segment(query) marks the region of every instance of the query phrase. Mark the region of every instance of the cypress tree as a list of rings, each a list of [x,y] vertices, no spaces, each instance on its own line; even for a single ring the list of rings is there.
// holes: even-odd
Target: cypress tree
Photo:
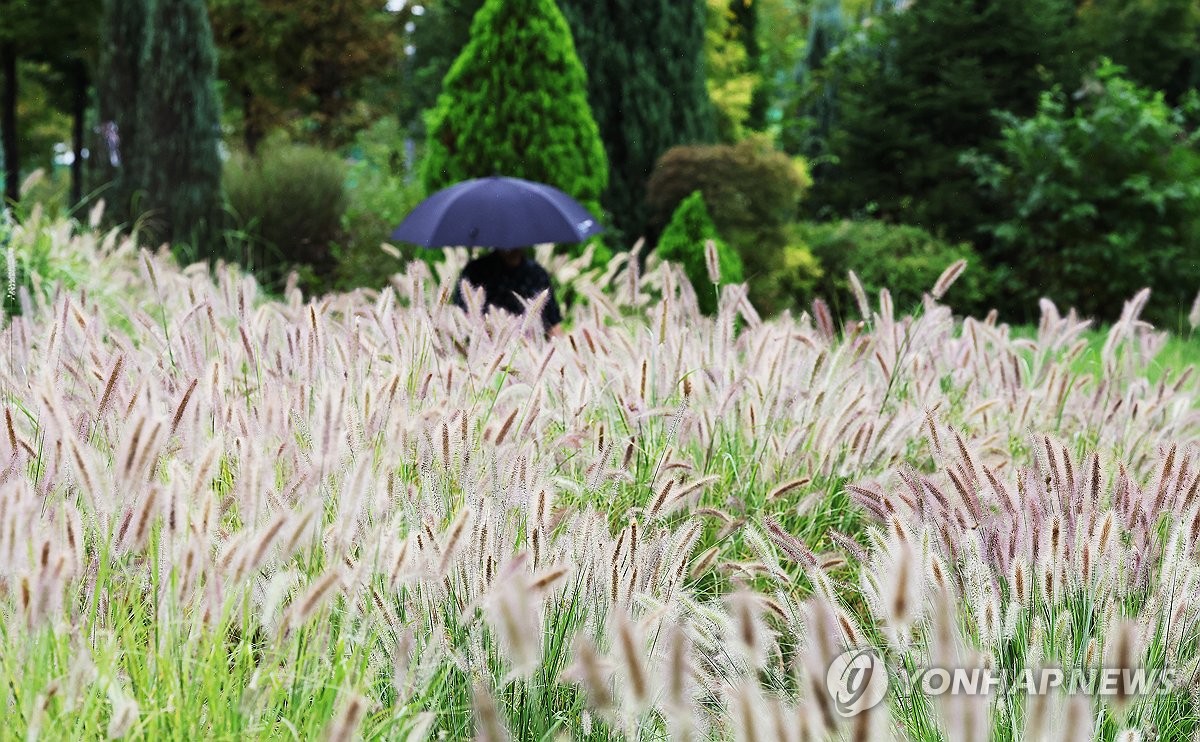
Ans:
[[[141,56],[135,162],[136,188],[149,215],[147,230],[151,239],[190,247],[194,252],[189,258],[212,257],[216,254],[222,221],[221,164],[218,151],[220,110],[214,87],[216,60],[211,29],[204,0],[154,0],[150,28]]]
[[[801,94],[795,120],[785,123],[782,138],[784,147],[787,151],[804,155],[811,160],[819,159],[824,153],[823,148],[836,124],[836,109],[837,90],[835,82],[825,71],[826,60],[841,42],[847,31],[841,0],[817,0],[812,7],[805,54],[798,65],[796,77]]]
[[[423,177],[426,188],[431,191],[468,178],[505,175],[548,183],[575,197],[595,214],[600,214],[599,199],[609,177],[604,149],[587,101],[585,75],[574,48],[569,28],[553,0],[487,0],[473,19],[470,41],[446,75],[437,105],[428,118],[427,155]]]
[[[604,198],[616,237],[630,241],[643,234],[646,219],[645,184],[659,156],[675,145],[715,141],[715,119],[706,87],[704,53],[706,9],[704,0],[559,0],[573,32],[580,57],[588,74],[588,95],[611,164],[609,186]]]
[[[110,185],[103,193],[110,222],[128,222],[131,217],[131,199],[136,177],[134,170],[138,118],[137,100],[140,76],[139,71],[150,9],[148,0],[104,0],[97,91],[100,127],[100,139],[95,158],[97,180]]]

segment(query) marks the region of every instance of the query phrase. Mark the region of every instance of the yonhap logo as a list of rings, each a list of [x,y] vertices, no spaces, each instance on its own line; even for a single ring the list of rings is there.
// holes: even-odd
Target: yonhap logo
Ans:
[[[851,718],[879,704],[886,695],[888,688],[888,676],[884,664],[871,648],[846,651],[835,658],[827,670],[827,687],[837,713],[844,718]]]

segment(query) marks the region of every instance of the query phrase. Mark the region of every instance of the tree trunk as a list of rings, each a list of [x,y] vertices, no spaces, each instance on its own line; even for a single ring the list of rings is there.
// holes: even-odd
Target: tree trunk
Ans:
[[[18,87],[17,70],[17,57],[15,43],[10,41],[0,43],[0,77],[3,81],[3,89],[0,93],[0,130],[3,136],[4,164],[6,169],[5,184],[5,198],[15,204],[20,198],[20,167],[18,145],[16,112]]]
[[[255,96],[249,87],[243,87],[242,92],[244,129],[243,133],[245,146],[249,156],[256,157],[258,146],[264,136],[260,126]]]
[[[71,169],[71,189],[70,202],[72,206],[79,204],[82,199],[83,183],[83,159],[85,122],[88,100],[88,81],[85,63],[81,59],[74,62],[73,77],[74,90],[73,105],[73,157]]]

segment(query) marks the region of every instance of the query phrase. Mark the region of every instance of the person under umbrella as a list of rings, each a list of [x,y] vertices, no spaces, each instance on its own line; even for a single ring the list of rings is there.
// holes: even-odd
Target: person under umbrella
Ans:
[[[528,248],[496,249],[470,261],[463,269],[456,284],[453,299],[456,305],[466,310],[461,288],[463,281],[484,291],[485,305],[488,309],[499,308],[517,315],[524,313],[524,302],[534,298],[543,291],[549,292],[541,312],[541,317],[544,330],[551,337],[561,336],[562,315],[555,297],[548,272],[530,256]]]
[[[454,303],[466,309],[460,285],[464,281],[483,290],[487,308],[500,308],[518,315],[524,312],[524,300],[534,299],[541,291],[550,291],[541,313],[544,329],[551,336],[561,335],[561,315],[547,271],[529,255],[528,246],[535,244],[580,242],[601,232],[603,228],[583,206],[562,191],[547,184],[511,177],[493,176],[464,181],[439,191],[421,202],[393,233],[393,239],[430,247],[459,246],[492,248],[491,252],[470,262],[462,272],[454,292]]]

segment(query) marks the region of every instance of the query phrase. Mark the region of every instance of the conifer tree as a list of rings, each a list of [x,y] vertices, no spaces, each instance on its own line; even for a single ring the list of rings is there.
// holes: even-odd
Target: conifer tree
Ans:
[[[204,0],[154,0],[149,33],[141,57],[138,91],[138,124],[134,155],[135,189],[148,216],[147,229],[150,238],[190,247],[190,258],[214,257],[219,243],[222,211],[221,192],[221,164],[218,151],[220,132],[220,110],[214,85],[216,61],[212,35]]]
[[[966,150],[996,141],[1000,126],[995,111],[1032,114],[1040,92],[1052,81],[1077,84],[1079,60],[1072,54],[1074,0],[998,0],[982,4],[960,0],[920,0],[876,16],[868,31],[844,42],[830,65],[836,87],[836,119],[828,144],[834,167],[820,173],[809,200],[810,209],[845,216],[869,214],[888,221],[918,225],[956,239],[975,239],[977,227],[987,216],[976,195],[973,178],[959,160]]]
[[[782,135],[783,145],[787,151],[801,154],[811,159],[817,159],[825,153],[823,149],[836,123],[836,107],[837,87],[825,68],[827,59],[846,35],[846,23],[841,0],[818,0],[813,4],[804,58],[799,63],[796,75],[800,96],[796,106],[796,119],[786,123]]]
[[[503,175],[549,183],[574,197],[595,214],[600,215],[599,199],[608,180],[608,166],[597,125],[588,106],[585,73],[576,54],[568,25],[553,0],[487,0],[474,17],[470,40],[447,74],[436,106],[428,118],[427,155],[422,181],[430,191],[470,178]]]
[[[141,54],[145,46],[147,25],[149,21],[149,0],[104,0],[97,91],[100,129],[98,147],[93,159],[97,162],[95,176],[109,186],[101,193],[106,202],[106,215],[111,222],[128,223],[131,217],[132,190],[137,177],[134,168],[138,119],[137,98],[139,89]]]
[[[716,135],[714,114],[706,86],[704,58],[706,3],[702,0],[560,0],[588,77],[588,95],[611,165],[609,186],[604,203],[611,215],[614,234],[630,243],[643,233],[646,217],[645,184],[659,156],[675,145],[712,142]]]

